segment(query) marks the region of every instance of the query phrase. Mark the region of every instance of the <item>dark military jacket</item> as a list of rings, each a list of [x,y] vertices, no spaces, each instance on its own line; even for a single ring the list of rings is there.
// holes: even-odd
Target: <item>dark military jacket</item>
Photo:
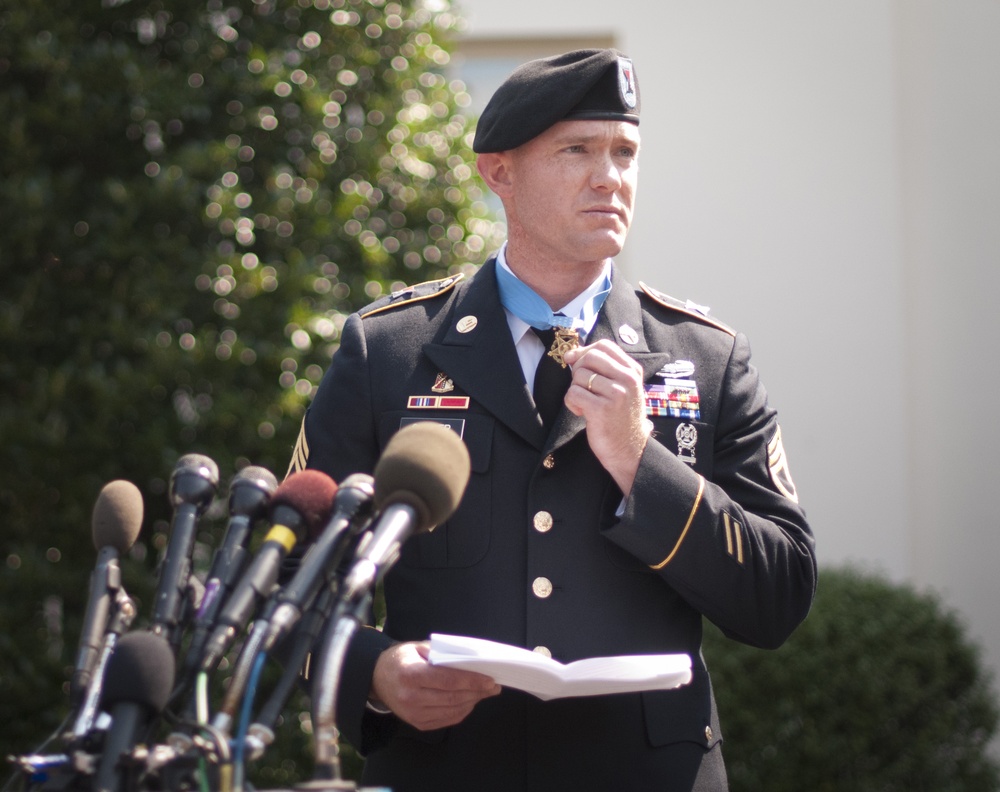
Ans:
[[[630,493],[622,493],[588,448],[584,420],[564,408],[548,435],[534,407],[500,303],[492,259],[472,279],[447,279],[389,295],[346,321],[340,345],[304,422],[293,466],[319,468],[338,480],[355,471],[370,472],[393,432],[416,418],[446,422],[462,435],[471,459],[471,478],[456,513],[432,532],[411,538],[384,582],[387,614],[383,632],[364,628],[352,643],[338,696],[337,722],[342,734],[368,757],[364,782],[406,790],[664,790],[725,789],[720,732],[709,676],[700,653],[703,616],[735,639],[760,647],[778,647],[805,617],[814,595],[816,572],[813,539],[788,471],[777,418],[757,377],[746,338],[647,287],[633,289],[618,272],[588,343],[604,338],[615,342],[642,366],[647,384],[647,413],[655,426]],[[541,701],[513,689],[480,703],[463,723],[426,734],[365,707],[374,661],[390,642],[427,639],[433,632],[475,636],[546,652],[559,661],[620,654],[689,653],[695,666],[692,683],[675,690]]]

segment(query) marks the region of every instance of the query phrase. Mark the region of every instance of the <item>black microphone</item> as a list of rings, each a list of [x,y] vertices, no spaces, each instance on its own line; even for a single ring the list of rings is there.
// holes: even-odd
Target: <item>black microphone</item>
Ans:
[[[432,529],[449,518],[458,506],[469,479],[470,459],[464,443],[450,427],[431,421],[421,421],[404,427],[390,439],[374,470],[375,505],[380,511],[373,528],[360,542],[351,569],[345,578],[319,659],[312,708],[315,756],[315,780],[340,780],[339,738],[336,726],[337,692],[348,647],[362,619],[376,584],[398,557],[401,544],[412,534]]]
[[[191,572],[191,561],[198,519],[207,509],[216,494],[219,478],[218,466],[209,457],[190,453],[179,459],[171,475],[169,497],[174,510],[170,536],[160,571],[151,626],[154,632],[164,635],[173,646],[179,643],[178,626],[187,597]]]
[[[372,512],[374,495],[374,479],[370,475],[358,473],[349,476],[340,484],[333,502],[333,514],[317,540],[310,546],[293,578],[278,591],[262,617],[268,621],[260,650],[268,652],[291,630],[314,600],[321,586],[332,581],[343,555],[351,540],[367,527]]]
[[[204,595],[194,621],[195,628],[185,661],[184,678],[194,670],[219,613],[235,583],[246,567],[249,557],[248,546],[255,522],[266,515],[268,504],[277,487],[276,477],[264,467],[249,466],[237,473],[230,484],[229,507],[230,518],[222,542],[216,551],[206,579]]]
[[[370,515],[374,494],[372,477],[365,474],[353,474],[344,480],[333,499],[333,514],[320,535],[309,547],[292,579],[272,596],[253,626],[240,652],[225,696],[212,725],[227,733],[244,693],[258,654],[270,652],[276,643],[290,632],[314,601],[323,583],[332,579],[350,540],[364,528]],[[293,647],[293,656],[299,652]]]
[[[108,663],[101,708],[111,716],[111,724],[105,736],[93,787],[94,792],[115,792],[131,788],[129,783],[130,769],[127,757],[157,716],[163,711],[174,683],[175,667],[173,649],[162,635],[149,632],[136,632],[124,635],[118,643]]]
[[[466,446],[456,433],[447,426],[430,421],[422,421],[404,427],[390,439],[374,470],[375,505],[379,513],[372,531],[359,542],[352,568],[345,578],[341,603],[354,602],[363,590],[373,587],[397,559],[401,545],[410,535],[430,530],[448,519],[458,506],[469,479],[470,461]]]
[[[98,553],[97,563],[90,577],[89,596],[78,646],[78,653],[74,673],[71,680],[71,701],[75,707],[81,702],[91,682],[95,665],[104,643],[104,634],[107,627],[110,609],[121,586],[121,571],[118,563],[119,557],[132,547],[141,529],[144,510],[141,493],[135,485],[125,480],[114,480],[105,485],[99,493],[92,512],[92,538]]]
[[[290,475],[277,489],[271,499],[269,512],[272,526],[256,556],[234,589],[232,594],[219,613],[216,628],[207,644],[199,665],[201,671],[211,671],[234,640],[238,630],[245,626],[261,602],[272,593],[284,558],[297,542],[308,534],[312,535],[328,518],[337,486],[329,476],[319,471],[307,469]]]

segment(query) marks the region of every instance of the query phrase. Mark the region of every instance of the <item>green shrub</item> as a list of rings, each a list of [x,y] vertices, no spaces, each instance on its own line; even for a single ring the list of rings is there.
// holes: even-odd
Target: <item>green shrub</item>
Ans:
[[[473,269],[495,245],[494,228],[475,170],[466,90],[444,72],[457,18],[446,2],[339,0],[104,0],[19,0],[0,3],[0,563],[0,756],[33,750],[62,721],[94,560],[90,511],[103,484],[124,477],[141,488],[145,505],[144,531],[122,564],[126,590],[138,601],[140,629],[150,611],[155,568],[169,535],[168,476],[181,454],[202,453],[218,461],[223,486],[194,546],[196,568],[202,572],[222,534],[228,480],[249,463],[285,474],[305,409],[339,342],[339,330],[351,311],[404,285]],[[285,726],[308,748],[297,714],[290,712]]]
[[[711,670],[725,735],[725,753],[733,792],[848,792],[983,791],[1000,789],[1000,770],[988,750],[997,726],[998,710],[989,675],[982,666],[978,648],[971,644],[957,615],[946,610],[935,597],[853,569],[827,569],[822,572],[815,605],[808,619],[781,649],[769,653],[727,640],[715,627],[707,627],[703,652]]]

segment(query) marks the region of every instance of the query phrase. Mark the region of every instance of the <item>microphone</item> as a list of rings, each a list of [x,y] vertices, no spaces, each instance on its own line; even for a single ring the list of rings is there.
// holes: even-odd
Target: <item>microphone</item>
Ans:
[[[391,438],[375,467],[374,474],[375,505],[379,512],[374,529],[359,542],[352,568],[345,578],[341,603],[353,603],[364,591],[373,587],[397,559],[401,545],[412,534],[431,530],[448,519],[458,506],[469,479],[470,461],[466,446],[456,433],[447,426],[429,421],[423,421],[405,426]]]
[[[330,512],[337,485],[328,475],[319,471],[308,469],[289,475],[276,490],[271,500],[270,517],[272,525],[257,555],[220,611],[216,626],[199,665],[200,671],[209,671],[217,664],[235,637],[238,629],[246,624],[262,600],[271,594],[277,580],[282,561],[297,542],[307,534],[313,535],[317,527],[325,522]]]
[[[375,506],[381,511],[374,528],[361,540],[352,566],[345,580],[320,658],[312,710],[315,752],[315,779],[327,781],[340,779],[339,739],[336,727],[337,692],[348,647],[368,605],[373,588],[398,557],[401,544],[412,534],[432,529],[449,518],[460,502],[470,475],[470,460],[465,444],[448,426],[429,421],[421,421],[402,428],[390,440],[374,469]]]
[[[129,754],[144,732],[164,709],[174,682],[175,666],[173,650],[163,635],[150,632],[136,632],[123,635],[108,663],[101,707],[111,715],[111,724],[105,736],[93,788],[97,792],[115,792],[129,788],[127,781],[130,769],[127,761],[122,761],[124,755]]]
[[[218,486],[219,474],[217,464],[205,455],[189,454],[179,458],[171,475],[169,497],[174,509],[170,537],[160,572],[154,603],[154,610],[151,627],[154,632],[162,635],[173,645],[179,644],[179,636],[175,634],[187,596],[191,569],[191,559],[198,519],[212,502]]]
[[[226,694],[213,724],[226,733],[245,690],[258,655],[265,654],[299,622],[303,612],[314,602],[322,584],[333,577],[350,539],[366,526],[371,509],[374,493],[372,477],[366,474],[352,474],[340,485],[333,500],[333,514],[320,535],[306,552],[293,578],[273,596],[259,618],[255,622],[237,660]],[[298,654],[297,648],[292,650],[293,656]]]
[[[216,551],[206,579],[205,592],[195,619],[195,630],[185,660],[184,679],[193,672],[221,608],[248,561],[248,546],[255,522],[266,515],[268,502],[278,487],[275,476],[263,467],[249,466],[237,473],[230,484],[229,507],[230,519],[222,542]]]
[[[314,600],[322,584],[332,580],[351,538],[357,536],[368,524],[373,505],[374,489],[372,476],[360,473],[349,475],[341,484],[333,501],[333,515],[318,538],[307,551],[293,578],[278,592],[262,618],[268,619],[261,647],[267,653],[291,630]]]
[[[75,669],[71,681],[71,701],[74,706],[80,704],[90,684],[96,662],[104,643],[104,635],[112,605],[121,586],[121,571],[118,563],[119,557],[132,547],[141,529],[144,511],[142,495],[135,485],[125,480],[115,480],[106,484],[101,490],[93,508],[91,524],[93,541],[98,553],[97,563],[90,577],[89,597],[81,632]]]

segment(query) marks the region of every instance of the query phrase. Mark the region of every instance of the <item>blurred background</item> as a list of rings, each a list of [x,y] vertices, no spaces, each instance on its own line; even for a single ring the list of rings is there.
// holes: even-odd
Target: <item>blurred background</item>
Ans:
[[[502,77],[522,61],[579,47],[614,46],[633,58],[642,90],[642,148],[638,211],[621,264],[631,280],[710,307],[713,316],[745,333],[783,427],[784,444],[824,567],[850,566],[938,597],[978,648],[988,673],[1000,672],[1000,584],[992,562],[1000,556],[1000,518],[991,506],[1000,424],[995,412],[1000,370],[988,328],[1000,287],[1000,8],[995,0],[722,1],[528,2],[366,2],[346,0],[105,0],[0,2],[0,417],[0,753],[30,749],[60,722],[93,560],[89,513],[102,484],[118,477],[136,482],[146,499],[146,526],[124,565],[128,588],[142,603],[169,531],[168,478],[179,455],[200,452],[218,460],[224,484],[196,547],[196,563],[207,564],[225,513],[225,481],[249,463],[283,474],[305,410],[350,311],[403,284],[473,269],[503,238],[497,203],[479,186],[469,145],[476,115]],[[297,777],[294,762],[263,781],[282,784]]]

